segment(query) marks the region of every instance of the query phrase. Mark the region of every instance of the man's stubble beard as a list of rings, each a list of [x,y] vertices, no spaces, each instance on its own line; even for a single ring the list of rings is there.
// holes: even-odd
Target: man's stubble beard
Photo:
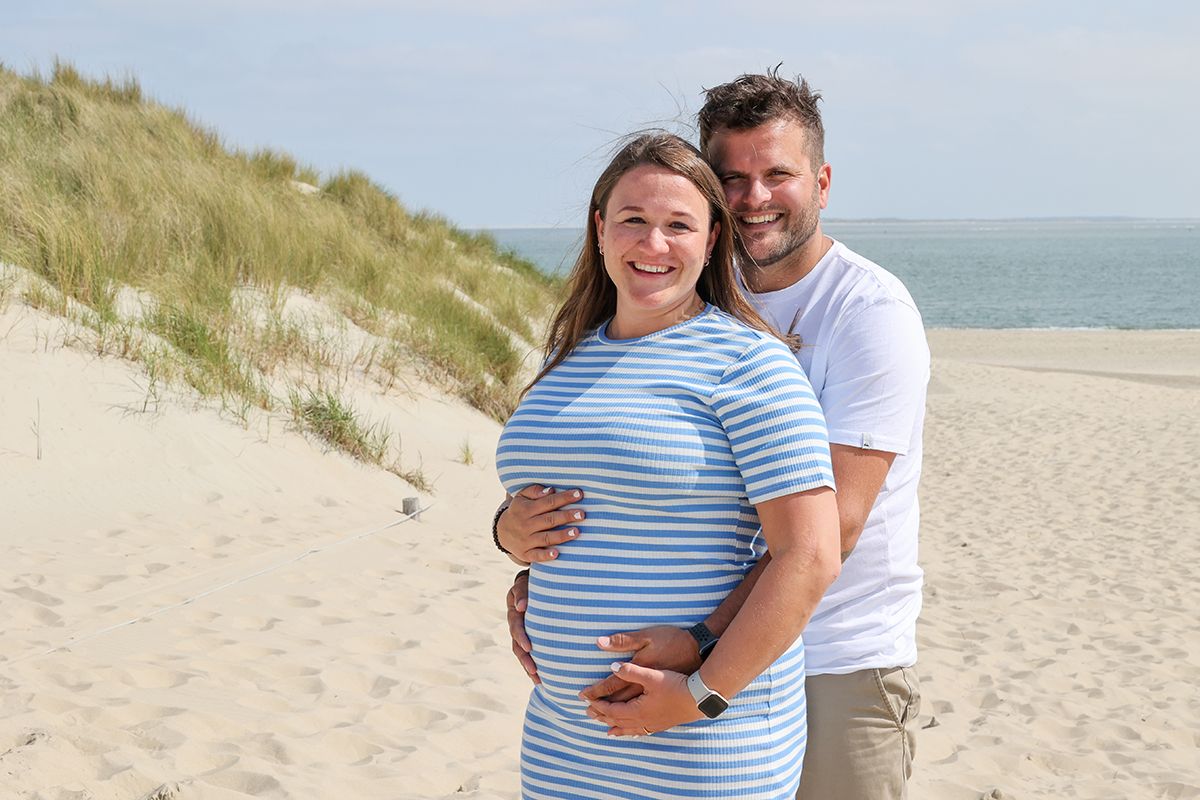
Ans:
[[[757,258],[747,249],[747,253],[756,267],[761,268],[770,267],[784,260],[805,246],[812,238],[818,228],[820,215],[818,190],[814,190],[811,204],[804,209],[793,225],[783,232],[780,244],[763,257]]]

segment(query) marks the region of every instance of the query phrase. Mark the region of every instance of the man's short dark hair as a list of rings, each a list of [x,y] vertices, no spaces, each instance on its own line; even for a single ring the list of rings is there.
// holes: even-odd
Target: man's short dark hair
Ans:
[[[701,150],[707,154],[712,135],[720,129],[743,130],[778,121],[796,122],[806,133],[808,150],[815,171],[824,161],[823,149],[824,131],[818,104],[822,94],[813,90],[804,78],[798,75],[795,81],[779,76],[779,65],[763,74],[744,74],[730,82],[705,90],[706,100],[698,115]]]

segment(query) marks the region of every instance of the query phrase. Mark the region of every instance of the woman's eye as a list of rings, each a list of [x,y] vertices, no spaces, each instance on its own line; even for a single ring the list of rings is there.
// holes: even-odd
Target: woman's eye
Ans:
[[[681,222],[672,222],[672,228],[682,231],[690,231],[691,227],[685,223]]]
[[[636,216],[628,218],[623,221],[628,224],[640,224],[644,222],[643,218]]]

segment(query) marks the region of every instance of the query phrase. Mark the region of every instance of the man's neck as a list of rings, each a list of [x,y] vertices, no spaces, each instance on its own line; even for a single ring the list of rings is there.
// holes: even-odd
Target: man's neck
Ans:
[[[811,272],[833,245],[833,240],[823,234],[819,226],[805,244],[775,264],[765,267],[750,266],[745,272],[746,287],[756,294],[778,291],[792,285],[801,280]]]

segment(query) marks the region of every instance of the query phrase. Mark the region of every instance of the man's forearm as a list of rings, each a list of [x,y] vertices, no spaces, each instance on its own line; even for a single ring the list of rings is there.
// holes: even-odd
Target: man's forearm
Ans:
[[[771,559],[770,553],[766,553],[745,577],[742,581],[705,620],[705,624],[713,634],[719,637],[723,634],[746,601],[766,566]]]

